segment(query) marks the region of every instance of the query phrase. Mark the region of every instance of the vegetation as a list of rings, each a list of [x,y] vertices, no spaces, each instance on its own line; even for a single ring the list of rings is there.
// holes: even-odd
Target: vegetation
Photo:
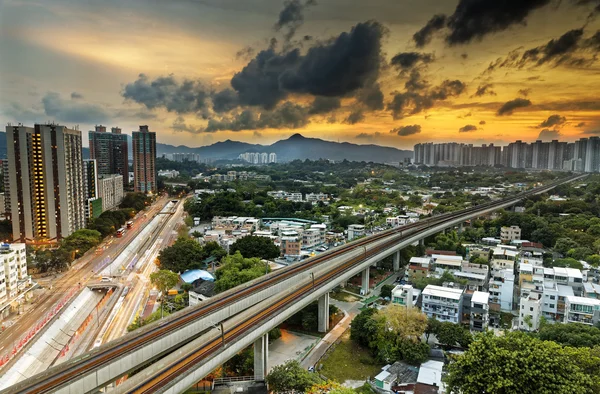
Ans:
[[[325,381],[327,382],[319,383],[314,385],[306,391],[306,394],[354,394],[356,393],[352,388],[347,388],[343,386],[337,382],[331,380]]]
[[[275,245],[271,239],[265,237],[255,236],[246,236],[236,240],[230,247],[230,253],[233,254],[238,251],[244,256],[249,257],[255,257],[263,259],[273,259],[280,256],[280,249]]]
[[[502,336],[496,336],[491,332],[476,335],[475,340],[464,354],[456,357],[455,361],[449,364],[446,380],[448,392],[467,394],[487,393],[492,394],[523,394],[546,393],[559,394],[582,393],[597,393],[600,389],[600,348],[581,348],[565,347],[553,342],[541,340],[520,332],[507,332]]]
[[[392,295],[392,292],[395,286],[393,285],[386,284],[381,287],[380,294],[381,297],[386,298],[386,297],[390,299],[391,299]]]
[[[574,347],[591,347],[600,346],[600,328],[578,323],[561,324],[557,323],[555,324],[543,324],[537,334],[538,338],[545,341],[552,341],[562,345]]]
[[[164,269],[162,269],[156,272],[155,272],[150,275],[150,282],[162,293],[162,297],[161,308],[163,308],[167,297],[168,290],[174,287],[179,281],[179,275],[171,271]]]
[[[202,268],[202,261],[207,257],[201,245],[196,240],[179,237],[174,244],[161,250],[159,253],[158,258],[159,265],[161,269],[165,269],[180,273],[190,269],[198,269]]]
[[[144,193],[138,192],[129,192],[131,193],[126,193],[120,205],[120,208],[125,209],[132,209],[138,212],[144,210],[151,202],[151,198]]]
[[[320,373],[330,379],[340,382],[350,379],[357,380],[376,376],[381,370],[382,363],[378,362],[372,354],[368,347],[361,345],[355,341],[350,339],[347,331],[341,337],[339,341],[322,362],[322,367]],[[351,334],[355,330],[353,320]]]
[[[123,209],[107,211],[103,212],[98,218],[92,219],[88,225],[89,229],[95,230],[101,233],[102,237],[115,233],[120,228],[129,220],[135,216],[136,210],[132,208],[123,208]]]
[[[318,302],[313,302],[298,312],[293,315],[285,321],[285,324],[292,325],[290,326],[300,327],[304,330],[310,332],[318,332]],[[335,305],[329,304],[329,319],[331,320],[332,317],[340,311]]]
[[[235,254],[224,257],[221,263],[221,267],[216,272],[215,290],[217,293],[222,292],[259,277],[269,272],[270,270],[269,266],[263,262],[258,258],[244,258],[238,250]]]
[[[281,365],[275,366],[267,376],[266,380],[271,390],[276,393],[289,393],[296,392],[303,393],[313,386],[321,381],[317,374],[311,373],[301,366],[299,362],[295,360],[289,360]]]

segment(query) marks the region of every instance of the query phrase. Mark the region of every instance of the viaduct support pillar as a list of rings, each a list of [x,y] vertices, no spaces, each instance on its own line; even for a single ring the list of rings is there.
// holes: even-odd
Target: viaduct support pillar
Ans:
[[[368,293],[370,288],[369,284],[370,280],[370,267],[367,267],[362,273],[362,284],[361,286],[363,295],[369,294]]]
[[[325,294],[321,296],[318,300],[318,332],[327,332],[329,328],[329,293],[325,293]]]
[[[394,272],[398,272],[400,269],[400,251],[396,251],[392,256],[393,256],[393,270]]]
[[[424,238],[421,238],[419,241],[419,245],[422,246],[424,246]]]
[[[254,343],[254,375],[255,381],[264,381],[266,375],[268,371],[268,333],[258,338]]]
[[[462,222],[458,225],[458,229],[457,231],[459,234],[463,232],[464,230],[464,224]]]

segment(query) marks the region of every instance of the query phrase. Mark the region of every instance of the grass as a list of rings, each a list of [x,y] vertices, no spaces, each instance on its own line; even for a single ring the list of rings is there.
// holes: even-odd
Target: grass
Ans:
[[[336,300],[344,302],[355,302],[360,300],[360,298],[348,293],[344,291],[339,291],[341,292],[332,292],[330,293],[330,297]]]
[[[358,380],[376,376],[381,370],[381,365],[373,358],[368,349],[362,347],[351,340],[349,336],[350,333],[348,329],[342,336],[339,343],[333,349],[322,363],[322,368],[319,372],[329,379],[335,380],[341,383],[349,379]]]

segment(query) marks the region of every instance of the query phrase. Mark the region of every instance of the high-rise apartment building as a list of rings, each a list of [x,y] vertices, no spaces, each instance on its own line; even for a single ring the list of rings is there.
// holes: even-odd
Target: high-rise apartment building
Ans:
[[[109,175],[101,176],[98,179],[98,192],[101,199],[102,209],[103,212],[117,207],[122,202],[124,195],[122,176],[118,174],[113,174]]]
[[[600,137],[590,137],[587,141],[586,147],[586,151],[584,165],[584,172],[596,172],[600,171]]]
[[[20,126],[6,126],[9,186],[10,191],[13,240],[30,243],[49,243],[58,241],[85,226],[85,195],[83,169],[81,131],[54,124],[37,124],[33,127]]]
[[[156,182],[156,168],[155,164],[156,156],[156,132],[150,132],[147,125],[141,125],[138,132],[132,132],[134,184],[134,190],[137,192],[155,192],[157,187]]]
[[[97,161],[93,159],[85,159],[84,162],[84,171],[83,169],[85,197],[87,199],[93,199],[98,197],[98,187],[97,183],[98,175],[97,165]]]
[[[119,174],[123,176],[124,187],[126,186],[129,180],[128,155],[128,147],[127,136],[121,133],[121,129],[117,127],[113,127],[110,133],[106,131],[106,127],[101,125],[95,127],[95,131],[90,131],[89,136],[90,158],[97,161],[97,165],[98,175],[102,175]]]

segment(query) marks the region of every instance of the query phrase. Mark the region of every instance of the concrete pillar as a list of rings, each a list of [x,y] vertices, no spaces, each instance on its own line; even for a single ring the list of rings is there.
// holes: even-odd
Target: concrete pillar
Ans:
[[[393,256],[393,270],[394,272],[398,272],[400,269],[400,251],[396,251],[392,256]]]
[[[329,293],[322,295],[318,300],[318,332],[327,332],[329,328]]]
[[[258,338],[254,343],[254,375],[255,381],[264,381],[266,375],[268,371],[268,333]]]
[[[370,267],[367,267],[362,273],[362,283],[361,287],[364,295],[368,294],[370,288],[369,287],[369,283],[370,279],[369,274],[370,276]]]
[[[458,226],[458,231],[457,231],[459,234],[463,232],[464,229],[462,221]]]
[[[424,246],[424,238],[421,238],[419,241],[419,245],[422,246]]]

